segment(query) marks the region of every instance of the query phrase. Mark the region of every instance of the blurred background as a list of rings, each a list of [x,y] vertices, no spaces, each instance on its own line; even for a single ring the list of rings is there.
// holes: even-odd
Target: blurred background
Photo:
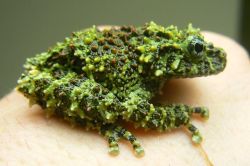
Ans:
[[[16,86],[16,81],[23,70],[22,66],[26,58],[46,50],[58,41],[61,41],[72,32],[95,25],[119,25],[132,24],[138,26],[143,25],[144,23],[152,20],[159,24],[166,26],[173,24],[183,28],[191,21],[195,27],[199,27],[203,30],[207,30],[212,31],[226,35],[234,39],[244,45],[249,51],[250,45],[250,24],[249,20],[250,16],[250,1],[246,0],[205,0],[201,1],[195,0],[182,1],[170,0],[107,0],[103,1],[97,0],[86,1],[80,0],[74,0],[70,1],[66,0],[45,0],[41,1],[33,0],[0,0],[0,78],[0,97],[12,90]]]

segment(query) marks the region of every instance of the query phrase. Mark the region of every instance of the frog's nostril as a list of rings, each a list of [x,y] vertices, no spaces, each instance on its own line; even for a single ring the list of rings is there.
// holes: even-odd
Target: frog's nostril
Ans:
[[[220,55],[220,56],[222,63],[222,68],[224,69],[226,65],[226,57],[227,55],[225,51],[223,49],[222,52]]]

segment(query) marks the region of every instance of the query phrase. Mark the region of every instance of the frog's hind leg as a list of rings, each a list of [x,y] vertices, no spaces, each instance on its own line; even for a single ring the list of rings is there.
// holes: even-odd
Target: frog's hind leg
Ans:
[[[142,156],[144,155],[144,151],[139,142],[133,134],[126,129],[118,125],[112,124],[106,124],[102,126],[100,130],[101,134],[107,138],[109,145],[109,153],[113,155],[117,155],[119,153],[119,149],[118,142],[121,138],[129,141],[132,145],[136,155],[138,156]]]

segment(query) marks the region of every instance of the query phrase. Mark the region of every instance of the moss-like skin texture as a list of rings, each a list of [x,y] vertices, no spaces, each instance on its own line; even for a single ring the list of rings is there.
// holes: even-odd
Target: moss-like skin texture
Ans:
[[[205,41],[199,30],[194,28],[190,24],[186,29],[178,30],[176,26],[163,27],[152,22],[150,22],[141,27],[125,26],[118,28],[108,29],[101,31],[95,27],[72,33],[72,36],[57,44],[46,52],[39,54],[33,58],[29,58],[24,66],[25,71],[18,81],[17,89],[30,99],[31,104],[38,104],[46,111],[47,115],[54,115],[61,116],[75,124],[86,126],[88,128],[99,130],[101,134],[107,138],[109,143],[110,153],[115,154],[119,153],[118,144],[118,140],[122,138],[130,141],[137,155],[142,155],[144,151],[136,138],[119,123],[122,120],[133,123],[137,127],[161,131],[165,131],[184,126],[192,133],[192,140],[196,143],[200,143],[202,138],[197,128],[191,124],[190,119],[193,114],[200,114],[201,117],[208,118],[209,114],[208,110],[204,107],[193,107],[182,104],[163,105],[151,103],[150,99],[158,93],[161,86],[165,81],[174,78],[180,78],[204,76],[220,73],[225,68],[226,62],[226,53],[220,48],[214,47],[213,44]]]

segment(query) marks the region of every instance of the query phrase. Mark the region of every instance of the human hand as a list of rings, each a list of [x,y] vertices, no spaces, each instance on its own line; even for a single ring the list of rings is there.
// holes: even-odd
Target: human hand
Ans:
[[[163,102],[173,102],[184,103],[189,105],[206,106],[210,109],[210,117],[208,121],[203,121],[197,118],[193,119],[194,123],[199,129],[204,139],[201,146],[195,146],[191,141],[190,133],[184,132],[183,128],[170,132],[159,133],[152,131],[146,131],[134,129],[130,129],[137,137],[145,149],[145,156],[141,158],[137,158],[133,155],[131,145],[126,142],[120,141],[120,153],[117,157],[110,156],[107,152],[108,149],[106,140],[95,131],[86,131],[81,127],[71,128],[70,125],[62,120],[55,118],[46,119],[42,110],[39,106],[28,107],[28,100],[16,91],[12,92],[0,101],[0,165],[90,165],[203,165],[207,164],[205,156],[200,149],[203,148],[211,162],[215,165],[248,165],[250,148],[250,70],[250,62],[246,52],[236,43],[230,39],[221,35],[209,32],[204,32],[205,38],[213,43],[217,46],[224,48],[228,56],[228,63],[225,71],[218,75],[191,79],[181,79],[169,81],[163,90],[164,94],[158,98]]]

